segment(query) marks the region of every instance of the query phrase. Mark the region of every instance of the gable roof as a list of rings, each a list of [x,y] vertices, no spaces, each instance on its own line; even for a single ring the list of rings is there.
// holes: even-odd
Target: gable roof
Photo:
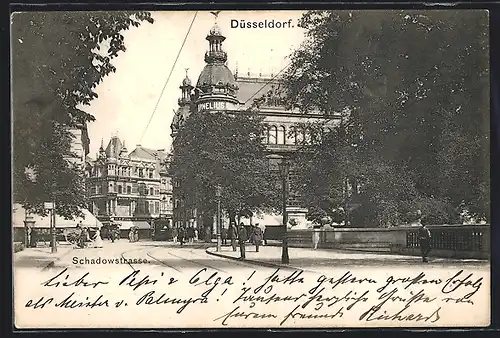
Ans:
[[[162,160],[166,159],[168,157],[168,153],[167,153],[163,150],[156,150],[148,148],[142,147],[141,145],[137,145],[137,146],[129,155],[129,157],[133,157],[141,159],[154,160],[158,160],[156,159]]]

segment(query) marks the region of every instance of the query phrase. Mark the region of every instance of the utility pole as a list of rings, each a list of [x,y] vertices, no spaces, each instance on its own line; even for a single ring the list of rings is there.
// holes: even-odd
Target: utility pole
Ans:
[[[288,241],[287,232],[288,216],[287,212],[288,190],[289,162],[284,156],[279,164],[280,170],[282,177],[282,202],[283,224],[283,232],[282,247],[282,251],[281,264],[289,264]]]
[[[51,202],[53,203],[52,215],[51,215],[53,219],[52,221],[52,225],[51,229],[52,233],[52,239],[51,252],[53,253],[57,253],[57,249],[56,232],[56,206],[55,202]]]
[[[53,201],[51,202],[45,202],[44,205],[44,209],[49,210],[50,231],[51,235],[51,253],[56,253],[57,251],[56,237],[55,226],[55,220],[56,216],[55,211],[55,202]]]
[[[219,252],[221,251],[221,200],[222,188],[220,184],[216,186],[217,209],[216,230],[216,234],[217,246],[216,251]]]

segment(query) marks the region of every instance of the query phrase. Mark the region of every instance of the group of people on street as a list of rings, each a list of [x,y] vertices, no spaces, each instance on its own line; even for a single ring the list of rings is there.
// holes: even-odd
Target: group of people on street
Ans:
[[[107,233],[107,237],[113,244],[114,242],[114,241],[120,238],[120,231],[118,227],[116,226],[110,226],[108,229]]]
[[[131,228],[130,228],[128,236],[129,240],[129,242],[137,242],[139,239],[139,232],[137,227],[133,227]]]
[[[94,248],[103,248],[103,243],[100,232],[100,228],[96,228],[94,234],[91,239],[89,228],[81,225],[81,221],[76,227],[76,234],[77,238],[76,245],[79,248],[93,247]]]
[[[222,242],[223,245],[227,245],[227,239],[230,239],[233,251],[237,251],[237,242],[240,250],[240,259],[246,259],[246,242],[249,242],[255,245],[256,252],[259,252],[259,247],[261,246],[263,238],[263,233],[258,223],[250,227],[248,232],[246,228],[242,222],[237,229],[236,223],[232,222],[227,230],[225,229],[221,232]]]
[[[177,228],[174,227],[172,230],[172,234],[173,242],[175,243],[179,242],[181,246],[185,244],[186,242],[189,243],[193,243],[193,242],[198,240],[198,230],[193,226],[189,226],[185,228],[184,226],[181,226]]]

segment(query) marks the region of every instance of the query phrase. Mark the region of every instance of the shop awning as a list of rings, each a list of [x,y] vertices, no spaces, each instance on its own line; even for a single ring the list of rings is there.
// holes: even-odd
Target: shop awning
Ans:
[[[127,230],[133,227],[137,227],[139,229],[150,229],[151,227],[149,223],[145,221],[120,221],[118,222],[120,225],[120,229]]]
[[[81,221],[81,225],[87,227],[92,228],[96,227],[98,228],[102,227],[102,223],[89,211],[86,209],[82,209],[83,217],[76,217],[72,219],[68,220],[61,216],[56,215],[56,228],[72,228],[77,226]],[[12,223],[14,228],[19,228],[25,226],[24,222],[27,215],[25,209],[19,204],[14,204],[12,211]],[[35,222],[34,227],[37,228],[50,228],[50,217],[48,216],[43,217],[35,214],[31,214]]]

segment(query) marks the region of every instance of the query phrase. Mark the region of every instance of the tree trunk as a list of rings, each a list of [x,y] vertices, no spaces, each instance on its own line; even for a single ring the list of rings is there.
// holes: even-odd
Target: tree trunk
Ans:
[[[203,215],[203,223],[205,242],[209,243],[210,241],[211,243],[212,236],[213,218],[213,214],[211,213],[204,212]]]
[[[237,225],[239,224],[237,223],[236,222],[236,213],[235,211],[231,209],[232,210],[228,210],[229,220],[230,220],[230,224],[233,223],[235,223]]]

